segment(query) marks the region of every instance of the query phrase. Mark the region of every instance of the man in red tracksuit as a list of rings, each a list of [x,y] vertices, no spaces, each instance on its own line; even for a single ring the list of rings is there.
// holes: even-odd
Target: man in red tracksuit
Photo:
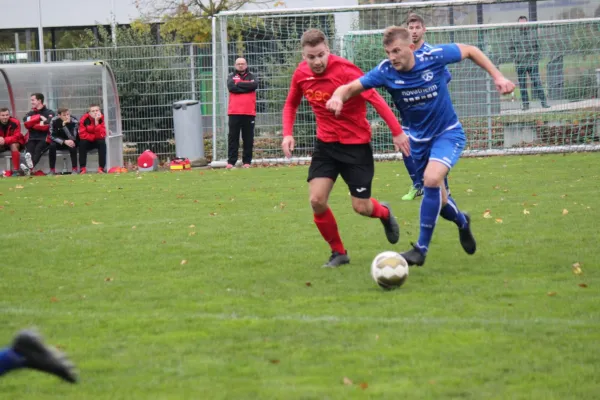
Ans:
[[[99,163],[98,173],[104,173],[106,165],[106,155],[107,151],[105,137],[106,139],[106,130],[104,118],[100,110],[99,105],[93,104],[89,107],[89,112],[83,115],[79,122],[79,157],[80,173],[83,174],[87,173],[87,153],[94,148],[98,150]]]
[[[4,176],[18,176],[20,167],[20,150],[25,148],[25,145],[27,141],[27,135],[22,133],[20,122],[18,119],[12,117],[8,108],[4,107],[0,109],[0,153],[6,151],[11,151],[12,171],[6,171]]]
[[[234,167],[238,159],[238,153],[240,134],[240,130],[242,135],[243,145],[243,152],[242,161],[244,169],[251,166],[254,138],[254,131],[256,111],[256,91],[258,83],[254,75],[248,71],[248,66],[245,58],[237,58],[235,65],[236,71],[230,74],[227,81],[229,96],[228,112],[229,120],[228,153],[228,161],[227,168],[229,169]]]
[[[26,114],[23,119],[25,128],[28,129],[29,138],[26,145],[27,151],[32,159],[32,163],[26,167],[33,168],[37,165],[43,154],[49,147],[49,143],[47,140],[49,129],[49,124],[55,114],[54,111],[46,107],[44,103],[44,95],[40,93],[34,93],[30,95],[32,110]],[[34,175],[45,175],[41,170],[34,173]]]

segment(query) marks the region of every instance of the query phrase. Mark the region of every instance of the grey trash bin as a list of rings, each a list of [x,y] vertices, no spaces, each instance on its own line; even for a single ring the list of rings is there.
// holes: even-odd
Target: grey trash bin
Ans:
[[[179,158],[187,158],[192,161],[204,158],[204,142],[202,121],[201,108],[199,101],[193,100],[184,100],[173,103],[173,109],[174,129],[176,149],[176,156]]]

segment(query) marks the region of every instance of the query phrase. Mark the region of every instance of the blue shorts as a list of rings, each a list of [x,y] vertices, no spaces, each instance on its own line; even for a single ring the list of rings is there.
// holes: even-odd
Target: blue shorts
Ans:
[[[411,150],[411,155],[415,163],[416,175],[419,180],[423,181],[424,172],[429,161],[436,161],[441,163],[451,169],[456,165],[466,144],[466,138],[462,128],[458,128],[452,130],[446,131],[428,142],[416,142],[411,140],[410,144]]]

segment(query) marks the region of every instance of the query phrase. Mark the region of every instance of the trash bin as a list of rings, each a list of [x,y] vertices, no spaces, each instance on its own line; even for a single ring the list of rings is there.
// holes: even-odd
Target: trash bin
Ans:
[[[204,158],[204,142],[202,121],[201,108],[199,101],[193,100],[184,100],[173,103],[173,110],[174,128],[176,151],[177,158],[187,158],[191,161]]]

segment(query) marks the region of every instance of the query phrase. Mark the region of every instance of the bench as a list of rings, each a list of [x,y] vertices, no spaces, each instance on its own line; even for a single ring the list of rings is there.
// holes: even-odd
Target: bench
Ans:
[[[61,167],[61,159],[62,161],[62,173],[70,173],[72,169],[69,151],[57,150],[57,160],[56,164],[57,172]],[[95,148],[88,153],[87,162],[87,170],[94,173],[98,167],[98,153]],[[12,170],[12,158],[10,150],[0,153],[0,165],[2,165],[1,160],[4,160],[3,168],[8,171]],[[49,160],[48,151],[45,151],[35,169],[38,170],[40,169],[47,173],[49,170]]]

